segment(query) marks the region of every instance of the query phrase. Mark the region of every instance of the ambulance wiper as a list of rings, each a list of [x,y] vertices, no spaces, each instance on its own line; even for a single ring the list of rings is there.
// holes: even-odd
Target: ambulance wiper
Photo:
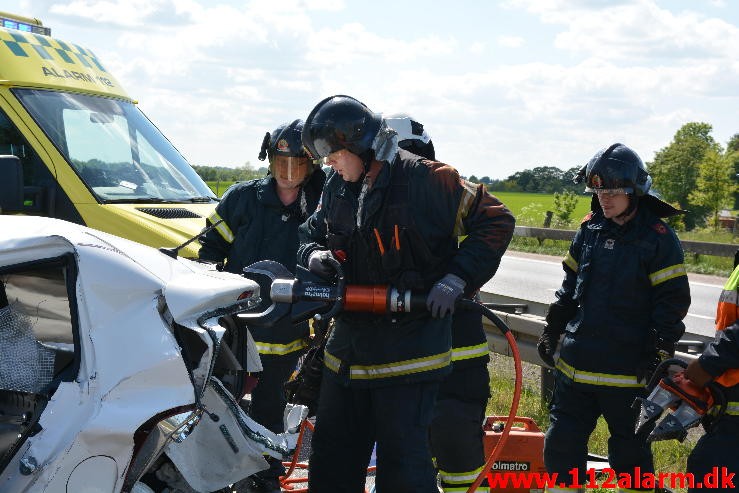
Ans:
[[[182,200],[168,200],[155,197],[146,197],[142,198],[138,198],[116,199],[106,200],[103,202],[108,204],[113,203],[166,203],[170,204],[181,203],[179,204],[186,202]]]
[[[187,200],[193,203],[208,203],[215,200],[213,197],[201,196],[197,197],[193,197],[188,199]]]

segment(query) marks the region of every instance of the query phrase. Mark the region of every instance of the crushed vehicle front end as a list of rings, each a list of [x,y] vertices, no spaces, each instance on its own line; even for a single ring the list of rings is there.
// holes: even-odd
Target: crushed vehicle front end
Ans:
[[[267,466],[262,454],[284,457],[295,444],[291,433],[276,435],[250,420],[237,404],[239,375],[261,369],[257,352],[248,334],[234,334],[234,325],[226,323],[229,316],[253,307],[259,299],[259,286],[240,276],[219,272],[187,259],[173,259],[146,246],[63,221],[34,217],[1,217],[0,222],[6,233],[0,241],[0,442],[0,490],[11,492],[135,491],[163,465],[173,469],[196,491],[215,491]],[[238,359],[233,352],[244,345],[246,354]]]

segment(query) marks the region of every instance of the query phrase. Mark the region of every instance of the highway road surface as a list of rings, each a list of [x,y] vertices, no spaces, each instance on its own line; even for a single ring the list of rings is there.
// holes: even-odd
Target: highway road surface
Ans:
[[[484,291],[525,300],[549,304],[554,300],[554,293],[560,286],[564,275],[560,258],[548,256],[509,251],[504,257],[496,276],[481,289]],[[688,314],[684,321],[688,332],[711,336],[714,332],[714,321],[717,303],[725,279],[721,277],[701,275],[689,273],[692,303]]]

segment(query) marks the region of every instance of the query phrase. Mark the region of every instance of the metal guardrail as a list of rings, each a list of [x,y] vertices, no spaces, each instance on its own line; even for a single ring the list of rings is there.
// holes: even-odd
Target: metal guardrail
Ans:
[[[495,295],[491,293],[481,292],[482,302],[509,305],[525,305],[526,309],[518,313],[510,313],[513,309],[499,310],[493,310],[509,327],[515,338],[523,361],[545,367],[544,363],[539,357],[536,345],[545,325],[544,315],[547,305],[543,303],[534,302]],[[712,340],[712,337],[694,333],[686,332],[678,345],[676,356],[687,361],[694,359],[701,354],[704,344]],[[490,351],[505,355],[512,356],[507,340],[489,320],[483,317],[483,323]]]
[[[690,252],[696,254],[710,255],[724,257],[733,257],[739,248],[739,245],[731,244],[680,240],[684,251]],[[524,237],[531,237],[539,239],[565,240],[570,241],[574,236],[575,230],[566,230],[545,228],[522,226],[515,226],[514,235]]]

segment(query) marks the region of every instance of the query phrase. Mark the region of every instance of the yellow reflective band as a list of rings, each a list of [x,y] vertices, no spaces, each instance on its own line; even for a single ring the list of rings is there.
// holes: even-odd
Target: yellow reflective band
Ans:
[[[726,414],[733,415],[739,415],[739,402],[731,401],[727,403],[726,412]]]
[[[340,360],[328,352],[329,351],[324,351],[324,363],[326,367],[336,373],[340,373],[341,360]]]
[[[654,489],[635,489],[623,488],[619,487],[618,489],[617,487],[617,491],[623,493],[648,493],[653,492],[656,490]]]
[[[724,290],[735,291],[739,285],[739,269],[735,268],[732,272],[730,276],[723,287]]]
[[[462,181],[463,189],[463,193],[457,213],[456,218],[453,236],[458,236],[465,235],[466,231],[462,221],[467,217],[472,203],[476,194],[476,186],[464,180]]]
[[[458,486],[447,488],[442,485],[442,492],[445,493],[464,493],[468,491],[468,487],[466,486],[460,487],[456,487]]]
[[[568,364],[560,357],[556,364],[556,368],[560,370],[565,376],[574,381],[579,383],[617,387],[642,387],[636,376],[589,372],[578,370]]]
[[[662,269],[651,274],[649,276],[652,286],[658,285],[668,280],[681,276],[687,276],[686,269],[684,264],[676,264],[663,269]]]
[[[418,358],[380,365],[351,365],[349,368],[350,379],[361,380],[386,378],[434,370],[448,366],[451,361],[451,350],[447,352],[426,357]],[[325,366],[336,373],[340,372],[342,361],[326,351],[325,354]]]
[[[451,484],[472,483],[477,477],[482,470],[484,466],[481,466],[476,469],[471,471],[463,472],[450,472],[439,469],[439,475],[442,481],[443,482]]]
[[[478,357],[488,356],[489,352],[487,343],[482,343],[477,345],[462,347],[452,347],[452,361],[457,361],[470,359]]]
[[[378,365],[351,365],[349,371],[350,375],[350,379],[375,379],[392,377],[434,370],[448,366],[451,361],[451,351],[421,358],[417,358],[388,364]]]
[[[301,338],[286,344],[278,344],[255,341],[257,349],[260,354],[275,355],[285,355],[302,349],[308,346],[305,340]]]
[[[573,258],[569,251],[568,251],[566,255],[563,260],[563,264],[570,268],[570,270],[571,270],[576,273],[578,271],[579,265],[577,261]]]
[[[234,236],[228,225],[222,219],[218,213],[215,210],[208,218],[211,224],[215,224],[219,221],[221,221],[215,228],[220,234],[227,243],[232,243],[234,239]]]

